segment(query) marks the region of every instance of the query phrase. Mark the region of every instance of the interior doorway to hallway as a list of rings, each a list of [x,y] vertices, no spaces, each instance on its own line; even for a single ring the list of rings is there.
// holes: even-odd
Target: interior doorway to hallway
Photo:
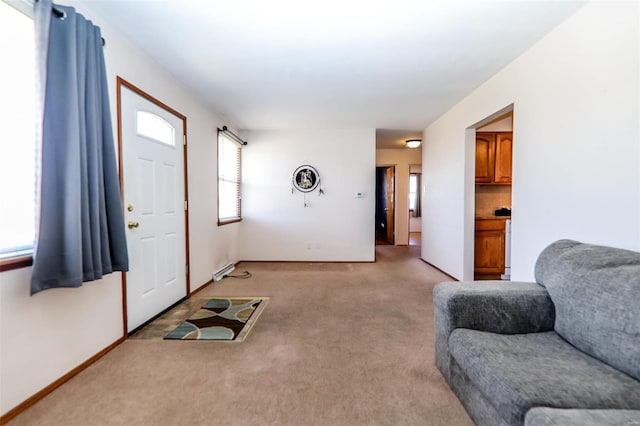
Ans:
[[[380,166],[376,168],[376,197],[375,222],[376,244],[379,245],[395,244],[395,166]]]
[[[409,246],[421,246],[422,214],[421,210],[422,186],[422,180],[421,165],[412,165],[409,166],[409,178],[408,201],[408,212],[409,216],[408,221],[408,242]]]

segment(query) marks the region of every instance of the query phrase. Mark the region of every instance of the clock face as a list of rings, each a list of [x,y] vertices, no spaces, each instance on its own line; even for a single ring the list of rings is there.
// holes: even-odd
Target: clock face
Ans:
[[[299,167],[294,171],[293,176],[293,185],[296,190],[303,192],[310,192],[317,188],[319,184],[320,180],[319,175],[317,171],[313,166],[308,165],[304,165]]]

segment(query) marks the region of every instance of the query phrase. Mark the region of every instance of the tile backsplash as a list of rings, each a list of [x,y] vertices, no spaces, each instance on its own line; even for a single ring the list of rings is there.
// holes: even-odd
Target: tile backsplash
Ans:
[[[488,216],[493,216],[496,209],[503,207],[511,208],[511,185],[476,185],[475,202],[475,216],[479,216],[483,217]]]

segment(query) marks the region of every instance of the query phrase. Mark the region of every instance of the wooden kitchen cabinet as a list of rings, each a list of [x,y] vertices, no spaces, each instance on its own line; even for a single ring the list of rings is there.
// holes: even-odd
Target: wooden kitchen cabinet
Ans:
[[[474,274],[476,279],[500,279],[500,275],[504,273],[505,263],[505,240],[506,236],[505,227],[505,220],[501,219],[480,219],[475,221],[475,253]]]
[[[512,168],[512,132],[478,132],[476,135],[476,171],[475,182],[478,184],[511,184]]]
[[[492,183],[495,170],[495,133],[476,133],[476,160],[475,183]]]
[[[497,183],[511,184],[512,180],[512,132],[506,133],[497,133],[495,140],[495,157],[494,178],[494,182]]]

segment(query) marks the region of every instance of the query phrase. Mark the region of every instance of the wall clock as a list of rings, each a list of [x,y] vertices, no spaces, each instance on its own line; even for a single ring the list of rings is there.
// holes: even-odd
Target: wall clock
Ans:
[[[318,172],[313,166],[307,165],[302,165],[295,169],[292,178],[292,183],[294,188],[299,191],[305,193],[311,192],[319,186],[320,182],[320,177]]]

